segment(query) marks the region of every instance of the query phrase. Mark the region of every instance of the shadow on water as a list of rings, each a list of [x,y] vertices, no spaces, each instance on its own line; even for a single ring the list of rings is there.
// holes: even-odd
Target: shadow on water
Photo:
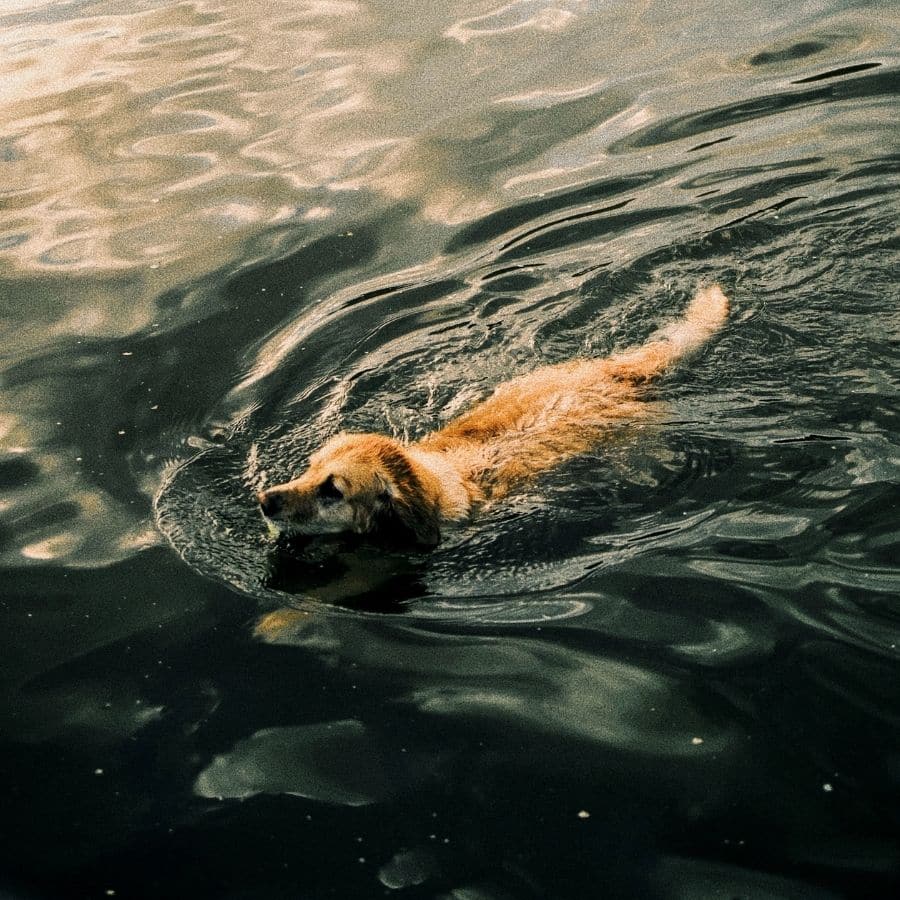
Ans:
[[[324,604],[372,612],[403,613],[409,601],[426,595],[426,588],[423,578],[425,564],[412,550],[399,548],[393,549],[356,540],[342,539],[338,541],[308,541],[280,539],[266,555],[265,565],[266,571],[262,585],[266,590],[291,595],[298,594]]]

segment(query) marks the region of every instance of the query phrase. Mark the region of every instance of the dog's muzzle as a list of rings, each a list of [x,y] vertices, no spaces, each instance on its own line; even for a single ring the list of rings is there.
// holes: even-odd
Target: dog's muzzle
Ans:
[[[268,518],[276,518],[283,508],[283,498],[275,492],[260,491],[257,495],[257,499],[261,510],[264,516]]]

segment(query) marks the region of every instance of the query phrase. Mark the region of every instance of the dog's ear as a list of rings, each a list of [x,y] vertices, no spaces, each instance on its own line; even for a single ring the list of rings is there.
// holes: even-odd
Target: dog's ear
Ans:
[[[436,500],[429,498],[409,459],[401,448],[391,448],[387,451],[382,451],[381,458],[385,468],[384,490],[381,496],[385,513],[382,517],[382,530],[395,532],[395,537],[402,537],[404,532],[417,544],[427,547],[434,547],[440,542],[440,516]]]
[[[435,507],[428,504],[421,495],[390,496],[389,501],[390,508],[397,520],[412,536],[417,544],[426,547],[435,547],[440,541],[440,523],[439,516]]]

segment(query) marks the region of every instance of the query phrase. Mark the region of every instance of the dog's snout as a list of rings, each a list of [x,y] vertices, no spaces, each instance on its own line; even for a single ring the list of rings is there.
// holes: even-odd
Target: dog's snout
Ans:
[[[256,496],[263,514],[269,517],[275,516],[280,510],[282,506],[282,499],[279,494],[273,492],[261,491]]]

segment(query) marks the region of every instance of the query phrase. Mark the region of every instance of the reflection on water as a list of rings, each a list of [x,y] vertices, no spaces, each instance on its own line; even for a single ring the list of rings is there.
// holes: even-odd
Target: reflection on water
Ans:
[[[793,5],[522,0],[449,3],[191,0],[0,3],[0,632],[4,856],[0,892],[18,896],[368,897],[388,889],[416,898],[661,897],[889,897],[896,855],[898,757],[888,736],[896,722],[898,478],[895,21],[889,3],[807,0]],[[699,281],[722,280],[735,306],[720,340],[647,392],[648,417],[448,535],[433,554],[385,553],[361,543],[271,544],[253,505],[253,491],[301,469],[310,451],[338,429],[374,429],[414,440],[487,394],[498,382],[546,363],[622,349],[677,315]]]
[[[256,733],[224,756],[218,757],[201,773],[195,786],[196,794],[207,797],[244,799],[259,793],[280,793],[296,795],[326,803],[350,806],[367,805],[383,799],[393,792],[393,782],[403,777],[393,770],[399,766],[394,748],[380,748],[360,721],[350,720],[303,726],[265,730]],[[400,765],[413,770],[421,766],[421,762],[403,759]]]

